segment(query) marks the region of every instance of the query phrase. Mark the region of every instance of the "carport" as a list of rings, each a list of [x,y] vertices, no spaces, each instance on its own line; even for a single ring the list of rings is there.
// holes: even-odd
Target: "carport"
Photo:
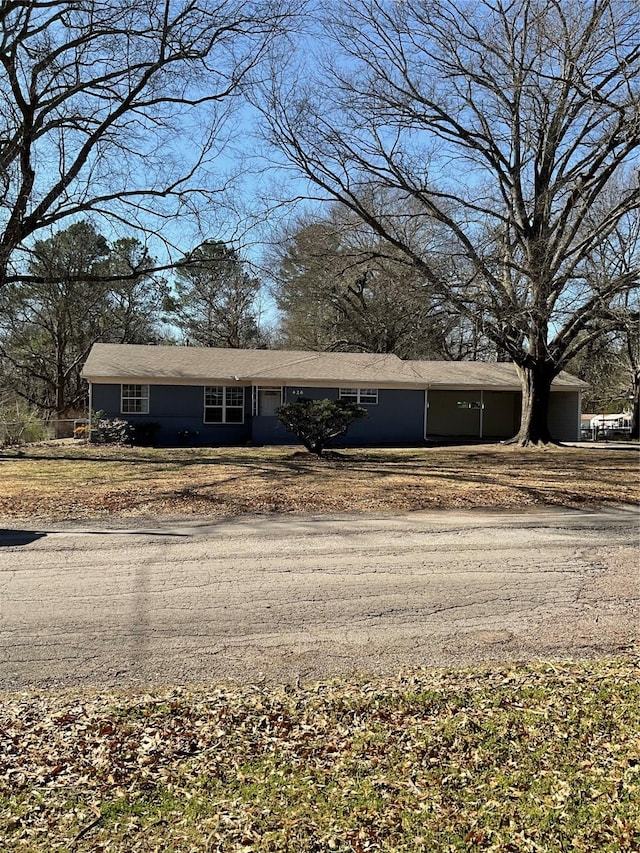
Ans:
[[[446,439],[503,440],[511,438],[517,434],[520,424],[522,405],[522,394],[520,381],[515,364],[504,362],[427,362],[413,361],[407,363],[413,374],[424,382],[425,389],[424,412],[424,437],[425,441]],[[552,381],[548,415],[548,424],[551,435],[556,441],[577,441],[580,437],[581,392],[588,384],[562,370]]]
[[[448,437],[482,439],[504,439],[512,437],[518,430],[521,411],[521,395],[520,391],[466,390],[448,390],[430,389],[427,393],[426,405],[425,438],[440,438]]]

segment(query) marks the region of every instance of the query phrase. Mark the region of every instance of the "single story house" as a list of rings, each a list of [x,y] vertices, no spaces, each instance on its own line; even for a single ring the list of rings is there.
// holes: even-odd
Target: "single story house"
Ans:
[[[171,445],[183,442],[206,445],[285,444],[297,441],[274,416],[279,405],[299,398],[352,400],[366,409],[369,416],[353,424],[343,442],[352,446],[417,444],[423,441],[450,439],[507,439],[518,431],[521,407],[520,381],[513,363],[406,361],[390,354],[341,353],[205,348],[177,346],[94,344],[82,372],[90,387],[90,409],[128,420],[133,424],[155,423],[158,444]],[[553,382],[548,426],[557,440],[577,440],[580,436],[581,390],[586,383],[563,372]]]

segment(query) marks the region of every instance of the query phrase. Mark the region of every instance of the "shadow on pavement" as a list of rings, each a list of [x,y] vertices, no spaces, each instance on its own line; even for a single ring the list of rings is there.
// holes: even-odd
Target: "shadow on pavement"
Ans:
[[[21,546],[30,544],[35,541],[46,536],[45,532],[32,531],[28,530],[8,529],[0,528],[0,547],[7,546]]]
[[[60,532],[56,530],[50,531],[35,531],[0,528],[0,547],[7,546],[21,546],[28,545],[51,534],[56,534]],[[103,530],[95,530],[67,531],[67,533],[85,535],[129,535],[158,536],[178,538],[189,537],[188,533],[139,529],[131,530],[118,529],[114,530],[105,529]]]

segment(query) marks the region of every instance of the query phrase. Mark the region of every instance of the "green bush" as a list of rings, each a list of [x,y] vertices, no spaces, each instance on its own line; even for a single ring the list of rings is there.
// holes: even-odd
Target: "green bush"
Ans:
[[[276,411],[276,415],[282,424],[295,435],[310,452],[322,457],[325,448],[334,440],[345,435],[353,422],[367,416],[366,410],[349,401],[324,399],[313,400],[302,397],[296,401],[280,406]]]

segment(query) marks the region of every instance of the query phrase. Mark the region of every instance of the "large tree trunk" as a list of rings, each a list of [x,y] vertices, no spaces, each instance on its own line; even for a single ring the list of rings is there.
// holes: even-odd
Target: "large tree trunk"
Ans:
[[[548,416],[551,388],[551,384],[555,375],[553,369],[544,364],[522,367],[516,365],[522,387],[522,408],[520,428],[515,437],[507,443],[523,446],[545,444],[553,442],[548,425]]]

